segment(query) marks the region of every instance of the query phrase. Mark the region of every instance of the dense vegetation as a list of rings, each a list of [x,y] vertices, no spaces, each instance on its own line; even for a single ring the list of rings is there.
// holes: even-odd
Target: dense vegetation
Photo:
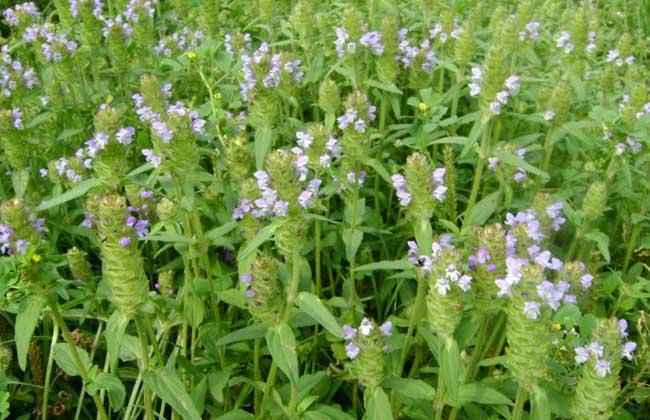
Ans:
[[[482,1],[96,0],[56,0],[3,6],[0,75],[0,305],[0,418],[137,419],[486,419],[641,419],[650,412],[650,322],[648,315],[650,288],[650,122],[649,67],[650,3],[643,1],[486,0]]]

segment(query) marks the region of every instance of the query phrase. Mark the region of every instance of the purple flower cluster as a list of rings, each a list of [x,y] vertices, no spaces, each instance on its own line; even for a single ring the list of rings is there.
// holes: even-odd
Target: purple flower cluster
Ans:
[[[167,57],[171,57],[174,53],[178,54],[187,51],[192,51],[196,49],[201,41],[205,38],[202,30],[193,31],[186,27],[182,31],[173,33],[171,36],[160,40],[154,50],[159,55]]]
[[[28,248],[31,243],[23,239],[17,238],[14,229],[10,226],[6,224],[0,224],[0,253],[8,255],[19,254],[25,254]],[[39,233],[47,232],[48,230],[45,226],[45,219],[41,218],[37,218],[35,214],[30,212],[29,208],[25,207],[24,211],[28,213],[28,219],[32,224],[34,230]]]
[[[331,136],[330,135],[325,145],[326,150],[319,158],[319,164],[324,168],[328,168],[331,166],[333,159],[337,159],[341,157],[341,148],[338,144],[338,140]],[[298,131],[296,135],[298,147],[294,147],[291,151],[298,156],[304,156],[310,148],[313,142],[313,138],[309,133]]]
[[[12,123],[14,128],[18,130],[22,130],[24,127],[22,117],[22,111],[18,108],[13,108],[12,111]]]
[[[83,179],[82,175],[77,172],[72,166],[70,161],[66,158],[59,158],[55,164],[55,168],[58,176],[64,176],[70,181],[74,183],[80,183]],[[41,170],[41,176],[47,176],[47,170]],[[89,162],[89,166],[92,161],[91,159]]]
[[[539,22],[535,21],[531,21],[526,24],[524,31],[519,32],[519,39],[524,42],[528,37],[532,40],[537,40],[539,36],[539,30],[541,26]]]
[[[348,108],[343,115],[337,118],[339,129],[344,130],[349,127],[353,127],[358,133],[364,133],[367,127],[367,121],[374,121],[376,117],[376,106],[369,104],[368,106],[367,115],[364,116],[360,115],[358,110],[354,108]]]
[[[571,37],[571,34],[567,31],[562,31],[556,40],[556,47],[559,48],[563,48],[565,53],[568,54],[572,52],[575,47],[570,41]]]
[[[147,17],[152,18],[155,12],[155,7],[158,2],[157,0],[130,0],[124,13],[127,20],[133,23],[138,23],[141,18]]]
[[[431,252],[429,255],[421,254],[418,246],[415,241],[408,241],[407,244],[409,249],[408,254],[408,261],[412,264],[418,266],[422,274],[431,274],[433,271],[433,263],[437,261],[442,251],[446,249],[454,249],[454,247],[451,243],[452,235],[444,234],[437,241],[433,242]]]
[[[229,55],[233,56],[235,52],[232,42],[233,40],[233,33],[228,33],[224,35],[224,47]],[[248,33],[242,33],[242,39],[245,45],[247,50],[253,49],[252,48],[251,35]]]
[[[55,34],[48,25],[33,25],[27,29],[23,37],[26,42],[35,42],[41,37],[44,41],[41,45],[43,56],[49,62],[58,63],[64,60],[66,54],[71,54],[77,50],[78,44],[74,41],[67,39],[64,34]]]
[[[245,130],[246,126],[242,123],[247,119],[247,115],[245,111],[240,111],[236,116],[232,113],[226,110],[225,115],[226,119],[234,124],[235,134]]]
[[[575,362],[580,365],[585,363],[590,360],[595,360],[594,368],[596,376],[603,378],[610,374],[611,374],[611,363],[605,359],[603,359],[605,350],[599,342],[594,341],[585,346],[580,346],[575,348]],[[637,344],[632,341],[627,341],[621,346],[620,353],[620,358],[630,360],[633,358],[633,352],[637,349]],[[622,318],[619,322],[619,326],[621,330],[621,337],[623,338],[627,337],[627,322]]]
[[[373,54],[377,56],[382,55],[384,51],[384,47],[382,43],[382,36],[380,32],[376,31],[366,32],[359,40],[359,43],[363,46],[369,49]]]
[[[513,176],[513,180],[518,183],[520,183],[527,177],[526,171],[522,168],[518,166],[517,170]],[[490,171],[495,172],[501,160],[497,157],[488,157],[488,167]],[[525,148],[521,148],[516,151],[516,155],[523,160],[527,152]],[[497,150],[502,150],[502,146],[498,146]]]
[[[88,4],[92,2],[92,14],[98,19],[102,19],[102,14],[103,4],[101,0],[69,0],[70,10],[70,14],[75,18],[79,17],[79,6],[82,5]]]
[[[474,97],[479,95],[481,91],[481,87],[480,83],[482,82],[483,75],[481,67],[471,67],[471,78],[472,82],[468,85],[470,96]]]
[[[631,65],[635,62],[635,58],[632,54],[624,58],[621,56],[620,52],[617,48],[612,50],[609,50],[606,59],[607,62],[610,63],[614,62],[617,67],[621,67],[625,64]]]
[[[129,39],[133,33],[133,29],[122,15],[118,15],[113,19],[107,19],[104,26],[102,30],[103,36],[107,38],[112,31],[119,30],[121,31],[125,39]]]
[[[28,89],[32,89],[38,82],[37,75],[33,68],[29,67],[24,67],[21,62],[17,60],[13,60],[10,54],[8,45],[4,45],[1,50],[2,58],[4,65],[0,65],[0,90],[3,96],[8,97],[19,87],[19,83],[21,83]]]
[[[313,198],[319,195],[319,188],[322,182],[319,178],[313,178],[309,183],[306,189],[302,191],[297,200],[300,207],[307,209],[311,207],[313,203]]]
[[[374,322],[364,317],[357,328],[354,328],[347,324],[342,327],[343,331],[344,337],[348,342],[345,346],[346,353],[349,359],[352,360],[356,359],[364,347],[371,345],[382,337],[387,337],[392,335],[392,330],[393,326],[391,321],[387,321],[378,327]],[[388,351],[389,349],[386,345],[383,350]]]
[[[446,268],[444,275],[438,278],[435,285],[435,289],[440,296],[446,296],[449,291],[450,291],[453,284],[457,285],[463,292],[467,292],[471,289],[472,277],[461,273],[454,264],[449,264]]]
[[[406,179],[402,174],[397,173],[391,177],[393,185],[396,190],[396,195],[401,206],[406,207],[411,203],[412,197],[408,190]],[[444,184],[444,177],[446,172],[446,168],[442,167],[435,169],[432,173],[432,187],[433,185],[432,197],[436,200],[441,202],[445,199],[447,188]]]
[[[36,6],[33,2],[25,2],[27,3],[18,4],[12,8],[8,8],[3,11],[3,15],[9,26],[17,26],[24,22],[24,18],[32,18],[36,20],[40,19],[41,15]]]
[[[484,248],[479,248],[475,254],[468,257],[468,267],[472,270],[476,270],[480,266],[485,265],[486,271],[490,273],[496,270],[496,265],[490,262],[491,260],[491,256],[488,250]]]
[[[621,142],[617,143],[615,147],[615,155],[622,155],[629,149],[632,154],[638,154],[642,148],[642,144],[633,136],[628,136],[625,143]]]
[[[502,106],[506,105],[510,97],[516,95],[520,89],[519,76],[511,75],[505,80],[504,85],[504,89],[498,92],[496,96],[496,99],[489,104],[489,111],[496,115],[500,114]]]
[[[353,54],[356,52],[356,42],[350,40],[350,37],[347,31],[341,27],[337,27],[335,30],[336,38],[334,44],[339,58],[345,57],[346,53]]]
[[[158,167],[160,166],[162,162],[162,158],[156,154],[156,152],[152,149],[142,149],[142,154],[145,158],[146,162],[151,163],[154,167]]]
[[[250,214],[256,218],[261,218],[267,216],[287,216],[289,205],[288,201],[279,200],[277,191],[270,186],[270,177],[264,170],[259,170],[253,174],[257,181],[257,186],[261,196],[260,198],[253,200],[247,198],[241,199],[237,206],[233,212],[233,217],[236,221],[242,219],[246,214]]]
[[[457,39],[459,38],[462,32],[462,28],[458,26],[456,19],[454,19],[454,26],[452,30],[448,33],[444,32],[443,27],[441,23],[437,23],[430,31],[429,35],[431,40],[435,40],[437,39],[440,43],[445,44],[450,38]]]
[[[245,273],[244,273],[240,276],[240,280],[243,284],[247,286],[247,289],[245,293],[247,297],[251,298],[255,297],[255,292],[253,288],[251,287],[253,280],[253,275],[247,272]]]
[[[242,70],[244,81],[240,83],[240,90],[243,98],[247,103],[252,99],[251,94],[258,85],[267,89],[279,87],[284,72],[295,83],[299,83],[304,76],[304,72],[300,68],[301,60],[285,60],[281,54],[271,54],[269,43],[263,42],[258,49],[251,56],[244,53],[241,57],[243,63]],[[259,83],[256,76],[258,74],[263,74],[262,82]]]
[[[407,37],[408,35],[408,28],[402,28],[398,33],[398,48],[400,53],[396,57],[396,59],[403,64],[405,68],[411,68],[415,59],[419,56],[423,56],[424,58],[421,68],[425,71],[429,71],[435,67],[437,60],[435,53],[431,48],[431,43],[429,39],[426,39],[421,42],[419,48],[411,45]]]
[[[148,235],[148,231],[149,221],[146,219],[139,219],[133,216],[129,216],[125,222],[126,226],[133,229],[137,237],[142,238],[146,237]]]

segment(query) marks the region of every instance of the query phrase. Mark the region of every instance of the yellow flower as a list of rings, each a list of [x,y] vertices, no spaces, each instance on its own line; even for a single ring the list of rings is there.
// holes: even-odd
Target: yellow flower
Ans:
[[[551,327],[550,327],[552,331],[559,331],[561,328],[561,324],[557,323],[551,324]]]
[[[195,60],[198,56],[196,52],[191,51],[187,53],[187,56],[189,60]]]
[[[32,262],[37,263],[41,261],[42,260],[42,256],[39,254],[34,254],[31,258]]]
[[[428,111],[429,107],[426,103],[422,102],[420,102],[418,106],[419,110],[422,112]]]

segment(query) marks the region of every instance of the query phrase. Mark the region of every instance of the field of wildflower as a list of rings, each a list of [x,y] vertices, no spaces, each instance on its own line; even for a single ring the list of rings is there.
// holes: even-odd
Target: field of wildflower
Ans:
[[[0,4],[0,419],[344,420],[435,419],[583,419],[650,419],[650,0],[43,0]]]

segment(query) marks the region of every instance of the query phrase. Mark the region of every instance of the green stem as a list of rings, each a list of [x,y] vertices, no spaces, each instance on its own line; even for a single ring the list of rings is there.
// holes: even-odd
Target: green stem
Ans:
[[[445,403],[444,402],[444,380],[442,379],[442,375],[438,371],[438,376],[436,394],[436,399],[434,403],[435,416],[435,420],[442,420],[444,412]]]
[[[511,420],[520,420],[523,416],[524,409],[524,405],[528,397],[526,391],[520,385],[517,390],[516,399],[511,418]]]
[[[51,375],[54,359],[54,350],[58,340],[59,330],[57,322],[53,322],[53,327],[52,336],[46,371],[43,394],[42,398],[41,415],[42,420],[47,420],[48,396],[49,392]]]
[[[103,323],[100,322],[95,337],[90,355],[91,363],[94,358],[95,353],[103,330]],[[74,419],[77,420],[79,419],[83,405],[82,402],[84,398],[86,390],[86,384],[84,383],[80,392],[79,402],[77,408]],[[103,406],[103,400],[100,394],[100,400]]]
[[[353,190],[352,208],[350,230],[353,235],[356,230],[358,201],[359,195],[359,188],[360,166],[358,162],[355,162],[355,184]],[[356,259],[356,251],[351,257],[349,262],[350,266],[349,271],[349,280],[348,303],[350,307],[353,307],[356,300],[356,281],[355,277]]]
[[[548,172],[553,151],[553,147],[552,138],[554,131],[553,129],[550,129],[547,134],[545,139],[544,146],[544,152],[543,171]]]
[[[136,326],[141,345],[142,361],[142,371],[145,372],[149,370],[149,361],[147,336],[145,324],[142,318],[136,316],[135,318]],[[152,393],[150,387],[145,383],[143,388],[144,392],[145,418],[148,420],[153,420],[155,416],[154,413],[152,399]]]
[[[76,365],[84,381],[89,381],[88,372],[79,355],[73,339],[58,308],[58,304],[51,296],[49,299],[49,305],[56,322],[62,330],[66,343]],[[93,397],[93,399],[101,419],[104,420],[108,420],[106,412],[96,392]]]
[[[487,153],[487,148],[489,143],[490,131],[490,124],[488,123],[483,129],[483,134],[478,157],[478,161],[474,176],[472,188],[465,213],[463,223],[463,227],[467,226],[471,221],[472,213],[474,206],[476,203],[481,183],[485,160],[485,156]]]
[[[257,338],[254,342],[254,359],[253,363],[254,373],[254,379],[256,383],[261,381],[260,361],[261,351],[261,339]],[[260,397],[261,397],[259,389],[256,385],[254,388],[254,410],[256,417],[259,413],[260,409]]]
[[[405,337],[398,367],[397,375],[401,378],[408,353],[411,339],[417,323],[422,317],[426,293],[426,280],[418,275],[418,284],[415,302],[415,306],[412,311],[406,336]]]
[[[623,264],[623,272],[627,272],[635,246],[641,231],[641,224],[637,223],[634,227],[629,239],[624,261]]]

